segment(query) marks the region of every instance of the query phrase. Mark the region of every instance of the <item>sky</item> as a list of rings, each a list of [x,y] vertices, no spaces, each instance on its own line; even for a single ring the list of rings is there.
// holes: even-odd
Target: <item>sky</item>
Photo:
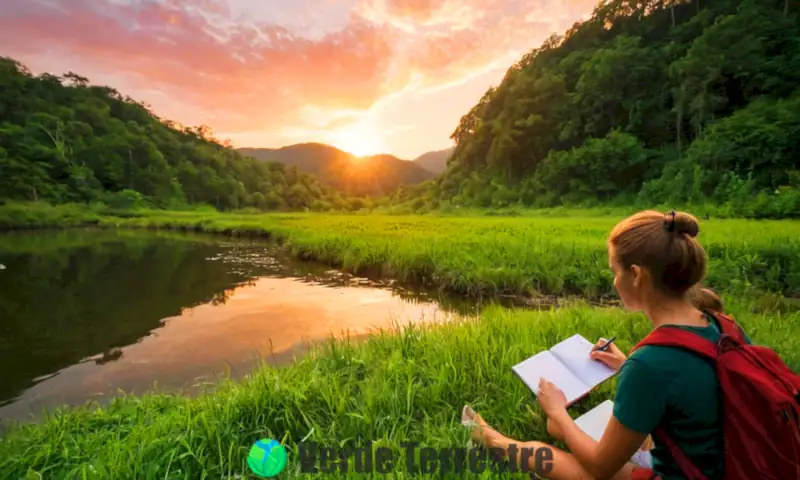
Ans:
[[[71,71],[148,104],[157,115],[189,126],[208,125],[219,140],[231,140],[236,147],[278,147],[301,142],[324,142],[358,155],[388,153],[407,159],[452,145],[450,138],[459,121],[490,87],[499,84],[507,69],[554,32],[560,34],[590,14],[597,0],[1,0],[0,5],[0,55],[15,58],[36,74],[47,72],[58,75]]]

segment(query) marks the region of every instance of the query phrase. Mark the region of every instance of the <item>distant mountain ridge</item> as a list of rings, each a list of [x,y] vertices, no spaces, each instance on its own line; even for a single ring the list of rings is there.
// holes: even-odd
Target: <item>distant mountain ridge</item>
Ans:
[[[455,147],[451,147],[446,149],[437,151],[433,151],[425,153],[413,160],[414,163],[431,172],[437,175],[443,173],[446,169],[448,159],[451,157],[454,151]]]
[[[401,185],[414,185],[432,179],[437,175],[415,163],[386,154],[358,157],[329,145],[318,143],[300,143],[276,149],[264,148],[240,148],[236,150],[241,154],[263,161],[276,161],[289,166],[296,166],[299,171],[317,176],[319,180],[352,195],[360,195],[379,196],[388,194]]]

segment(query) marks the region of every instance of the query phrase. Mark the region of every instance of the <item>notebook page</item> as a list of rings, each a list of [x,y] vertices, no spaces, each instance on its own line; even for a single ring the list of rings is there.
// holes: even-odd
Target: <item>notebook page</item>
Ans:
[[[575,423],[586,433],[594,439],[599,442],[605,430],[612,415],[613,409],[613,402],[610,400],[606,400],[588,412],[585,413],[575,420]]]
[[[613,409],[614,403],[610,400],[606,400],[591,410],[578,417],[575,422],[581,429],[596,441],[599,442],[613,414]],[[652,468],[652,463],[649,450],[644,450],[641,448],[634,453],[631,459],[637,465],[647,468]]]
[[[594,345],[586,339],[580,335],[576,334],[554,346],[550,350],[557,359],[568,367],[571,372],[585,383],[590,389],[595,387],[614,375],[617,372],[599,361],[591,359],[590,354]]]
[[[569,403],[580,397],[588,391],[589,387],[573,374],[549,351],[543,351],[513,366],[512,369],[534,393],[538,395],[538,388],[539,382],[542,377],[558,386],[564,393]]]

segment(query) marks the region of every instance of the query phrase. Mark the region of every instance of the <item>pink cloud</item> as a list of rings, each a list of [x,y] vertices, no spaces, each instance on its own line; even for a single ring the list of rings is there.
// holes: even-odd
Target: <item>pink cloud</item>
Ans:
[[[530,15],[548,9],[585,11],[591,8],[590,1],[573,0],[568,4],[547,0],[318,0],[319,6],[341,14],[341,25],[333,21],[315,26],[313,34],[304,35],[295,28],[265,21],[269,10],[288,3],[267,1],[257,4],[249,0],[5,0],[0,7],[0,55],[9,55],[38,71],[65,72],[52,70],[55,64],[97,81],[94,77],[115,79],[112,86],[133,97],[151,103],[158,114],[168,113],[184,124],[199,124],[213,118],[213,130],[231,132],[278,128],[292,122],[302,122],[302,110],[309,105],[321,109],[365,109],[378,100],[405,87],[415,71],[422,74],[427,85],[445,84],[481,69],[509,51],[531,49],[554,28],[561,31],[575,19],[563,26],[543,15]],[[235,17],[228,1],[255,8],[262,6],[266,13],[256,18]],[[297,16],[302,21],[314,2],[296,0]]]
[[[251,25],[220,31],[204,15],[225,13],[224,5],[214,0],[194,0],[191,5],[171,0],[166,3],[147,2],[134,7],[110,3],[99,4],[85,0],[75,0],[66,12],[34,3],[21,18],[14,19],[3,15],[0,21],[0,41],[4,46],[0,53],[17,57],[24,62],[25,57],[68,54],[79,59],[90,59],[92,69],[110,72],[125,78],[129,87],[142,88],[154,86],[202,109],[242,112],[241,118],[231,117],[222,129],[238,129],[254,121],[268,124],[273,117],[277,122],[285,111],[303,103],[365,107],[382,94],[383,74],[391,57],[391,47],[381,32],[363,22],[354,21],[344,30],[327,35],[318,42],[294,37],[281,27],[274,25]],[[228,39],[218,39],[223,33]]]

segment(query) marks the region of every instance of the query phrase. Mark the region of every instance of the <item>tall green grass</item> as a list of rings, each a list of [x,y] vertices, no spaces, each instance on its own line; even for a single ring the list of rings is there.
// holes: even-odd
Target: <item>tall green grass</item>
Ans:
[[[567,217],[533,216],[511,217],[475,216],[471,217],[319,214],[305,213],[279,214],[224,214],[209,210],[176,212],[162,211],[119,212],[99,208],[82,210],[75,206],[51,207],[37,203],[28,210],[18,203],[0,207],[0,228],[92,224],[116,227],[134,227],[267,235],[283,242],[300,258],[321,261],[356,273],[389,276],[404,282],[422,283],[469,295],[518,294],[578,294],[592,296],[614,296],[611,275],[607,264],[606,239],[610,229],[624,216],[599,216],[571,211]],[[753,291],[772,292],[791,297],[800,297],[800,221],[765,221],[734,219],[702,220],[700,238],[710,257],[709,285],[724,291],[742,293]]]
[[[95,206],[69,204],[54,206],[44,202],[5,202],[0,204],[0,230],[11,229],[44,228],[61,228],[75,226],[98,224],[100,219],[102,208]]]
[[[224,382],[214,391],[194,398],[161,394],[122,398],[103,409],[89,407],[58,412],[38,424],[19,428],[0,440],[0,478],[217,479],[250,478],[245,458],[250,445],[260,438],[273,438],[285,442],[289,451],[289,465],[280,478],[300,477],[296,448],[300,440],[330,446],[360,446],[371,440],[374,447],[389,446],[402,458],[404,441],[420,442],[420,447],[464,447],[469,432],[459,424],[461,406],[468,402],[494,426],[516,438],[548,440],[542,414],[529,389],[510,371],[513,364],[577,332],[591,339],[616,335],[621,349],[628,349],[649,330],[645,318],[613,308],[594,308],[577,304],[567,308],[548,311],[514,311],[490,307],[478,318],[437,326],[411,326],[396,332],[384,331],[365,341],[332,341],[290,366],[278,369],[265,366],[240,383]],[[752,313],[752,305],[734,301],[730,309],[748,330],[755,342],[772,345],[796,371],[800,370],[800,313]],[[570,412],[577,416],[613,394],[614,380],[605,384]],[[406,478],[405,463],[396,466],[396,478]],[[448,478],[478,477],[452,474]]]
[[[140,217],[123,219],[105,218],[103,224],[155,228],[174,228],[224,232],[232,234],[265,232],[282,241],[299,257],[320,261],[358,273],[370,273],[392,277],[403,281],[435,285],[441,288],[471,295],[488,294],[579,294],[591,296],[614,295],[607,255],[606,237],[620,217],[451,217],[297,214],[248,215],[148,212]],[[709,285],[724,291],[744,293],[753,290],[800,297],[800,221],[702,220],[700,238],[710,257]]]
[[[621,348],[628,348],[649,330],[644,318],[613,308],[596,308],[577,304],[554,311],[515,311],[492,307],[476,318],[436,327],[408,327],[399,332],[383,332],[365,341],[334,341],[286,368],[263,367],[242,383],[224,381],[211,392],[195,398],[159,393],[118,399],[106,408],[90,407],[60,411],[35,424],[14,429],[0,441],[0,478],[153,478],[188,479],[248,478],[245,456],[253,441],[268,436],[285,442],[290,450],[290,464],[282,479],[300,476],[295,447],[301,439],[322,444],[390,446],[402,454],[402,442],[415,441],[426,447],[464,446],[468,433],[459,423],[460,407],[469,402],[499,429],[521,439],[547,439],[541,412],[527,388],[510,372],[511,365],[577,332],[589,338],[616,335]],[[360,273],[368,272],[475,295],[500,293],[608,295],[613,293],[605,248],[605,236],[621,217],[570,213],[569,217],[531,216],[416,216],[285,214],[222,214],[211,211],[164,212],[160,211],[116,212],[101,207],[7,205],[0,207],[0,228],[88,225],[185,230],[268,236],[281,241],[298,257],[317,260]],[[800,222],[782,221],[710,220],[702,223],[700,238],[712,259],[708,284],[730,294],[731,308],[756,341],[774,347],[795,370],[800,370],[800,312],[776,310],[779,305],[756,300],[756,295],[768,291],[796,297],[800,291]],[[576,416],[612,394],[613,380],[572,411]],[[407,477],[402,463],[397,466],[397,478]]]

